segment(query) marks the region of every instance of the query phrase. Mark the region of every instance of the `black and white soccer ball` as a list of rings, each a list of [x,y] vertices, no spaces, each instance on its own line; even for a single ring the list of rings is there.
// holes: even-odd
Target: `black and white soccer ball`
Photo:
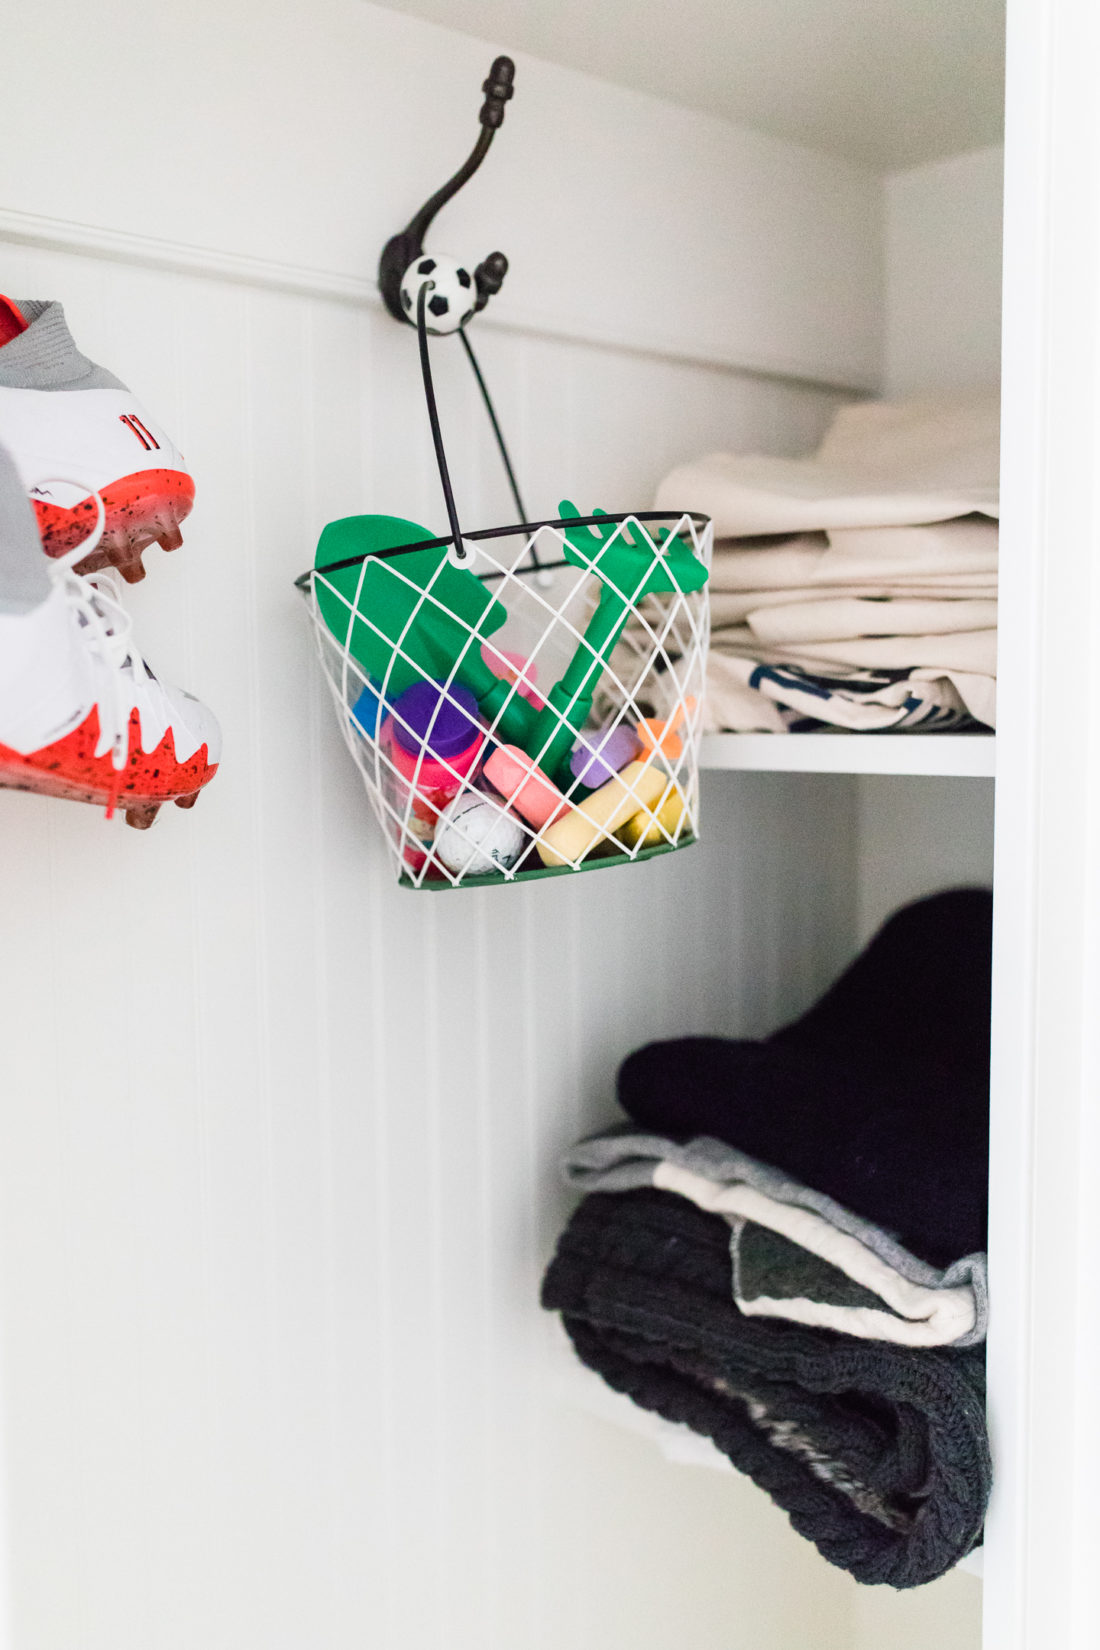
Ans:
[[[410,321],[416,325],[418,295],[422,285],[429,283],[425,312],[426,329],[433,334],[445,334],[455,332],[469,320],[475,312],[477,293],[473,278],[466,268],[447,256],[423,254],[406,271],[400,287],[402,308]]]

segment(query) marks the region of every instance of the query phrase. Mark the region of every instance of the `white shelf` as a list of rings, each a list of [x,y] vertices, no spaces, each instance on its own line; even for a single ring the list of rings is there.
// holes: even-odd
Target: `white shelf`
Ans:
[[[709,769],[827,773],[991,777],[995,774],[995,737],[991,734],[750,734],[724,733],[703,736],[700,766]]]
[[[712,1441],[683,1424],[671,1422],[634,1404],[628,1397],[609,1388],[596,1373],[578,1362],[561,1326],[555,1323],[551,1350],[552,1390],[558,1401],[642,1438],[659,1449],[664,1458],[674,1465],[696,1467],[732,1475],[736,1470],[731,1461]],[[984,1580],[984,1547],[980,1546],[957,1562],[958,1569]]]

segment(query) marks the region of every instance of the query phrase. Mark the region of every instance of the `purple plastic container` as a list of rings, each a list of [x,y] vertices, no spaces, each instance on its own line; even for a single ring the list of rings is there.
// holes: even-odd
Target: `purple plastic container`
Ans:
[[[415,760],[424,754],[424,768],[430,766],[433,758],[464,771],[461,757],[468,747],[480,743],[481,735],[477,701],[473,693],[457,681],[446,690],[441,683],[424,680],[406,689],[394,703],[393,733],[396,744]]]
[[[570,769],[575,779],[589,789],[598,789],[638,756],[642,748],[641,742],[633,728],[623,722],[611,729],[585,736],[584,741],[573,749],[570,758]]]

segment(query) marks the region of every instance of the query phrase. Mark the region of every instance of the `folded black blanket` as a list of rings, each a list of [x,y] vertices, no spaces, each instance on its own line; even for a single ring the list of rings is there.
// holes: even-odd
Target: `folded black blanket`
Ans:
[[[619,1073],[618,1094],[621,1107],[642,1129],[680,1141],[703,1135],[714,1137],[816,1189],[893,1234],[913,1253],[937,1267],[986,1248],[992,898],[983,890],[961,888],[920,901],[895,914],[842,977],[806,1016],[762,1042],[700,1037],[650,1044],[628,1057]]]
[[[982,1348],[913,1350],[878,1342],[860,1342],[828,1331],[744,1317],[729,1296],[729,1225],[672,1193],[646,1189],[620,1194],[593,1193],[582,1201],[564,1232],[543,1284],[543,1306],[560,1312],[580,1359],[641,1406],[706,1436],[786,1511],[795,1529],[860,1581],[906,1588],[929,1582],[950,1568],[979,1541],[992,1476],[984,1414],[984,1360]]]

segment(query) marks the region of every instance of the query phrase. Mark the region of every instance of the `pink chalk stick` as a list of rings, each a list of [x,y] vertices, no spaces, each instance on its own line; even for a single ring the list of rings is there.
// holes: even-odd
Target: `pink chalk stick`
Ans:
[[[523,819],[537,830],[541,830],[566,805],[562,794],[527,754],[519,747],[508,745],[497,748],[484,763],[483,775],[494,788]]]

